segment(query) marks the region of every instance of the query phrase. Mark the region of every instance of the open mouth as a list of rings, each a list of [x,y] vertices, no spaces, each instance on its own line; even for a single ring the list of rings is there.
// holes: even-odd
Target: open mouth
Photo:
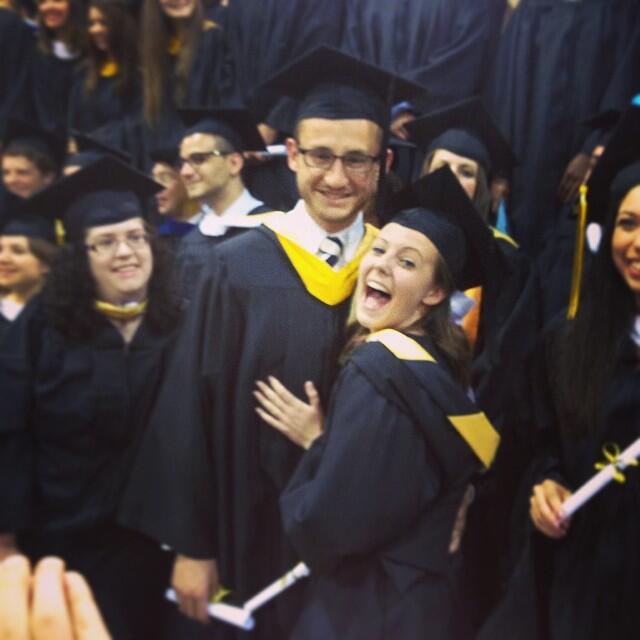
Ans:
[[[365,285],[364,294],[364,307],[368,310],[375,311],[380,309],[386,305],[390,301],[392,296],[380,283],[370,282]]]

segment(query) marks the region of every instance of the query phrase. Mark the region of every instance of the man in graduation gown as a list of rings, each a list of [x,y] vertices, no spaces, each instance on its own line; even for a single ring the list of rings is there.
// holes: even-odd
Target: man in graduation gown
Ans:
[[[232,600],[241,604],[292,566],[297,559],[282,530],[277,499],[300,458],[300,449],[262,423],[255,412],[252,394],[256,381],[272,374],[302,398],[304,382],[312,379],[323,401],[327,399],[343,343],[343,330],[361,256],[365,253],[376,232],[363,224],[363,211],[376,192],[380,170],[389,159],[381,139],[388,119],[389,74],[323,46],[273,78],[270,86],[300,98],[296,136],[287,141],[289,163],[296,176],[302,199],[289,214],[273,214],[270,222],[219,245],[204,268],[196,295],[189,309],[185,331],[152,421],[152,434],[144,441],[121,520],[173,547],[178,554],[172,580],[183,611],[191,617],[207,621],[206,604],[219,583],[232,590]],[[257,636],[264,638],[286,638],[298,612],[299,588],[287,592],[257,614]],[[420,88],[396,77],[394,98],[404,99]]]
[[[250,111],[243,109],[190,109],[180,111],[183,122],[187,127],[180,144],[180,173],[190,200],[199,202],[200,208],[196,226],[185,235],[176,247],[181,291],[189,300],[193,297],[198,277],[213,247],[246,229],[249,222],[245,216],[272,210],[252,195],[246,187],[243,179],[244,157],[242,152],[264,150],[264,145]]]

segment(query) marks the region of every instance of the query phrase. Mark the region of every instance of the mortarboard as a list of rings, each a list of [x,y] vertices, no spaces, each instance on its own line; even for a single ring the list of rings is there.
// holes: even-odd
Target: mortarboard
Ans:
[[[427,175],[390,198],[387,204],[387,220],[415,230],[427,236],[434,244],[452,273],[457,289],[464,290],[486,283],[489,277],[495,245],[491,231],[483,221],[456,178],[447,166]]]
[[[187,108],[179,110],[179,114],[186,128],[183,137],[197,133],[204,133],[221,136],[237,151],[261,151],[265,150],[264,142],[258,130],[253,116],[248,109],[215,109]]]
[[[473,159],[481,165],[487,173],[496,170],[507,171],[516,163],[516,159],[508,143],[487,112],[479,98],[471,98],[423,116],[405,124],[405,128],[409,131],[412,141],[423,149],[426,154],[437,149],[446,149],[459,155]]]
[[[46,240],[52,244],[56,244],[56,234],[54,221],[35,215],[26,215],[22,214],[11,218],[5,223],[0,231],[0,235],[11,236],[25,236],[31,238],[36,238]]]
[[[62,167],[66,153],[66,140],[62,137],[51,131],[44,129],[25,121],[11,117],[6,120],[2,138],[4,150],[11,144],[20,144],[30,148],[50,158],[57,167]]]
[[[269,91],[293,98],[298,101],[297,120],[314,117],[329,119],[366,119],[375,122],[384,129],[388,126],[391,106],[395,103],[425,92],[425,88],[396,74],[360,60],[338,49],[324,45],[314,49],[275,74],[260,87],[259,91]]]
[[[119,160],[107,155],[89,166],[61,180],[41,191],[23,203],[20,208],[23,213],[39,215],[43,215],[51,219],[62,218],[67,237],[73,241],[81,240],[84,230],[91,227],[117,223],[136,217],[146,217],[145,200],[164,188],[144,174]]]
[[[65,166],[77,166],[84,168],[99,159],[105,156],[111,156],[130,164],[131,162],[131,155],[123,150],[104,143],[93,136],[73,130],[69,133],[75,140],[77,148],[77,152],[68,156],[65,162]]]

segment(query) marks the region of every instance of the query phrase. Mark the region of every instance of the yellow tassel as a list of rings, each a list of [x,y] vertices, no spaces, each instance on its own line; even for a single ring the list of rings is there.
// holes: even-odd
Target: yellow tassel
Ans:
[[[579,207],[578,222],[576,230],[576,239],[574,253],[572,279],[569,305],[567,315],[568,319],[574,319],[577,313],[579,305],[584,263],[584,253],[587,215],[587,187],[584,183],[579,189],[580,198],[579,203]]]
[[[56,218],[54,222],[55,231],[56,245],[59,246],[63,246],[65,242],[66,232],[62,220]]]

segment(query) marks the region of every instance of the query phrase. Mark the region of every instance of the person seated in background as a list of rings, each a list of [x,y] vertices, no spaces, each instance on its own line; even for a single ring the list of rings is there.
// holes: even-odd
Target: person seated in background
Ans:
[[[470,350],[463,332],[453,321],[448,308],[452,292],[481,284],[487,276],[483,255],[492,250],[493,238],[448,168],[442,168],[397,195],[391,204],[394,214],[380,232],[360,265],[354,303],[356,328],[343,357],[347,358],[333,389],[324,426],[315,401],[307,405],[288,392],[275,378],[257,384],[258,413],[265,421],[308,450],[282,494],[280,504],[284,528],[300,558],[312,568],[311,582],[291,640],[385,640],[389,638],[458,640],[471,637],[462,577],[466,568],[461,549],[466,513],[473,495],[472,479],[492,463],[501,437],[468,397]]]

